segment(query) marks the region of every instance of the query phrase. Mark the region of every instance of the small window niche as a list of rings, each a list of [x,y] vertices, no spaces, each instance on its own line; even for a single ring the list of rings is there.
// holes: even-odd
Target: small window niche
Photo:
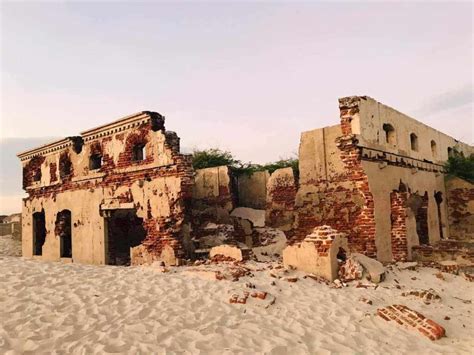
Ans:
[[[145,144],[138,144],[134,146],[132,152],[132,161],[136,162],[145,160],[146,158],[146,149]]]
[[[436,158],[437,156],[437,145],[435,141],[433,140],[431,140],[431,150],[433,158]]]
[[[394,146],[396,145],[396,133],[394,127],[390,124],[387,123],[383,124],[383,129],[385,133],[385,139],[386,143],[391,145]]]
[[[416,134],[411,132],[410,137],[411,150],[416,151],[418,151],[418,138]]]
[[[38,167],[34,172],[33,176],[33,180],[34,182],[38,182],[41,181],[42,175],[41,171],[41,167]]]
[[[99,154],[94,154],[90,156],[89,163],[89,169],[92,170],[96,170],[101,168],[102,166],[102,156]]]

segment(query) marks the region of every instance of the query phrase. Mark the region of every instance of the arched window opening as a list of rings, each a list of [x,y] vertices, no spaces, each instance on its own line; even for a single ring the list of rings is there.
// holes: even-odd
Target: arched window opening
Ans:
[[[145,160],[146,156],[145,144],[138,144],[133,147],[132,156],[132,161],[141,161]]]
[[[90,156],[89,167],[90,170],[94,170],[99,169],[102,167],[102,156],[99,154],[94,154]]]
[[[416,151],[418,151],[418,138],[416,134],[411,132],[410,137],[411,150]]]
[[[390,124],[386,123],[384,124],[383,125],[383,129],[385,133],[385,137],[386,143],[393,145],[396,145],[396,133],[394,127]]]
[[[454,155],[453,149],[452,147],[448,147],[447,149],[448,153],[448,157],[453,157]]]
[[[433,157],[437,157],[437,145],[435,141],[433,140],[431,140],[431,147],[432,155]]]

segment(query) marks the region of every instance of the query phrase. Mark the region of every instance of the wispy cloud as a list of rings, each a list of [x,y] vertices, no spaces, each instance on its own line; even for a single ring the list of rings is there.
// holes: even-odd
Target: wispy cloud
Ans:
[[[472,83],[468,83],[456,89],[445,92],[439,95],[432,96],[430,99],[426,100],[424,104],[419,107],[415,112],[420,115],[430,115],[439,113],[450,110],[457,109],[466,105],[472,104],[474,100],[473,95],[473,87]]]

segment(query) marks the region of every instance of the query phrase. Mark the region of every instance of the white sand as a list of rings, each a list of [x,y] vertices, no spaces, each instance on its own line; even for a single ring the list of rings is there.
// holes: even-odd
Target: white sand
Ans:
[[[355,288],[355,282],[346,288],[332,289],[311,279],[300,279],[296,284],[270,277],[270,271],[254,272],[255,277],[243,277],[238,282],[210,280],[188,271],[197,267],[172,268],[168,273],[161,273],[158,268],[94,266],[25,260],[18,257],[0,256],[0,354],[27,353],[36,354],[50,352],[74,354],[131,353],[231,354],[235,353],[304,354],[357,353],[468,354],[474,345],[472,338],[472,304],[464,303],[454,297],[472,301],[474,294],[472,284],[457,276],[445,274],[446,281],[435,278],[435,269],[425,268],[415,271],[394,269],[377,289]],[[447,337],[433,342],[412,330],[406,330],[374,315],[377,308],[395,303],[405,304],[446,327]],[[246,305],[229,304],[229,291],[244,288],[247,281],[276,296],[276,303],[268,308],[254,306],[255,300]],[[414,297],[401,297],[401,292],[415,288],[431,288],[441,295],[443,301],[427,305]],[[372,299],[373,306],[359,301],[360,296]],[[403,289],[395,289],[394,277],[401,283]],[[255,268],[267,265],[251,264]]]

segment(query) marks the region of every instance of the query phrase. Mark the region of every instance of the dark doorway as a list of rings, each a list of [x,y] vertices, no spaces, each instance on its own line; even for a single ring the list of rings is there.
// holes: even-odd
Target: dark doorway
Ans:
[[[63,210],[57,214],[55,226],[55,233],[60,239],[60,257],[67,258],[72,258],[72,242],[71,219],[71,212],[68,210]]]
[[[135,210],[115,210],[107,220],[107,231],[108,235],[107,240],[107,248],[108,264],[113,265],[130,265],[130,248],[140,245],[146,236],[146,231],[143,226],[143,219],[137,217]]]
[[[33,255],[42,255],[42,248],[45,242],[46,235],[45,220],[45,213],[43,209],[41,212],[37,212],[33,214]]]
[[[416,230],[418,237],[420,245],[429,245],[428,222],[428,194],[426,191],[422,197],[416,193],[411,195],[408,200],[407,204],[412,210],[414,214],[416,222]]]
[[[442,192],[438,191],[439,192],[435,192],[434,196],[437,206],[438,223],[439,227],[440,239],[444,239],[443,232],[442,216],[441,211],[441,205],[443,201],[443,196]]]

